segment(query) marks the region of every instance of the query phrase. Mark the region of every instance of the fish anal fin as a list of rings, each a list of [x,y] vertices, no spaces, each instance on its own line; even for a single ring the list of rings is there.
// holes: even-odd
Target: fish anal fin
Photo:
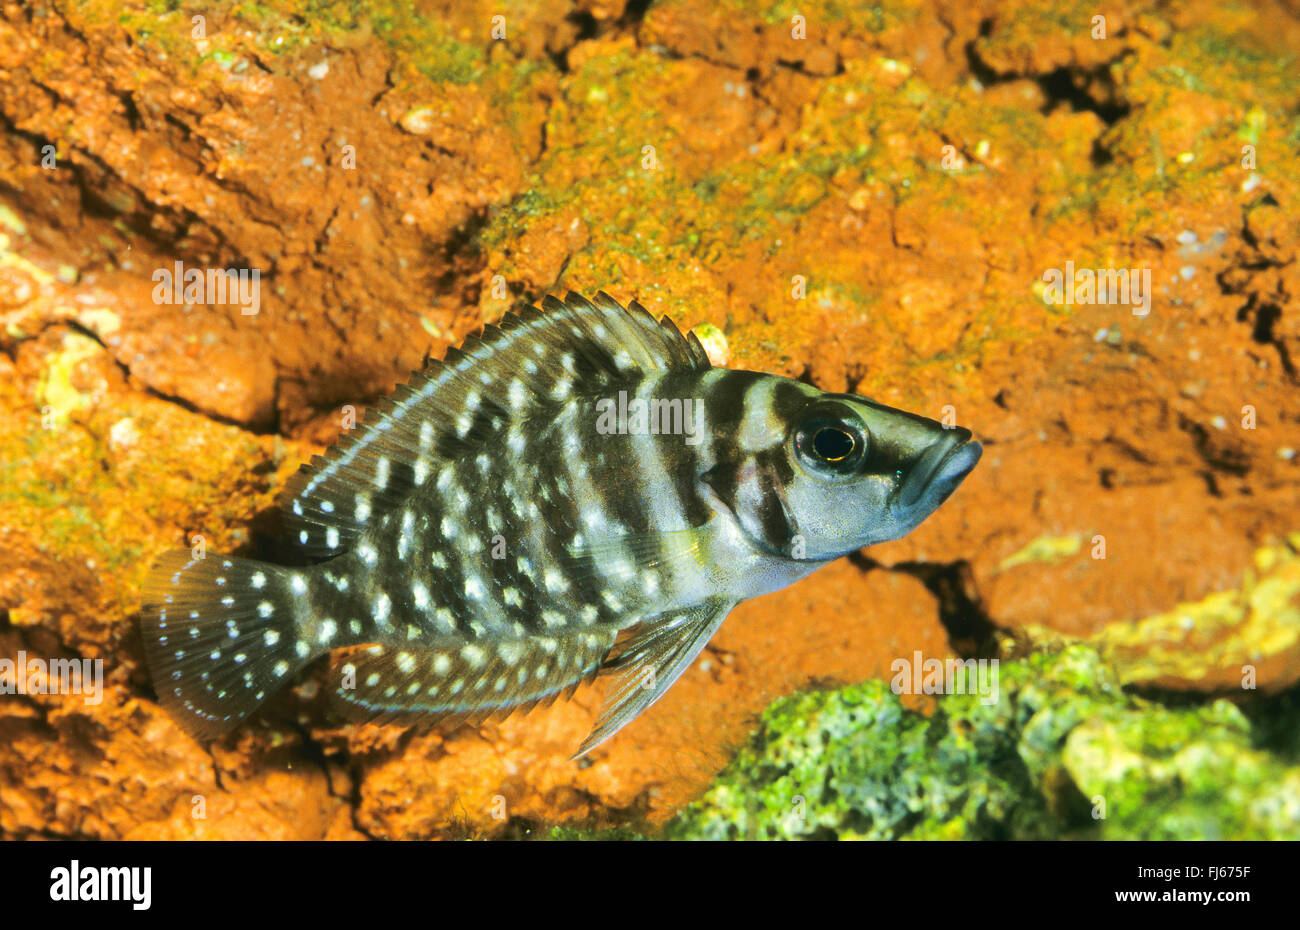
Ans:
[[[570,630],[552,637],[532,637],[501,641],[449,642],[444,648],[425,644],[405,648],[375,644],[341,657],[331,672],[331,701],[344,717],[355,722],[392,723],[437,722],[441,728],[500,719],[549,701],[596,675],[618,634],[612,627],[595,627],[584,630]]]

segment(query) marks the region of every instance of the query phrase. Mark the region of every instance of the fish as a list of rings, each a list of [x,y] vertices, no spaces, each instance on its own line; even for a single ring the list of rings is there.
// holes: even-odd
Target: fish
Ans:
[[[698,338],[632,301],[625,307],[602,291],[589,300],[573,292],[506,315],[414,374],[326,453],[312,458],[288,482],[279,501],[292,564],[184,551],[163,554],[145,583],[140,624],[159,703],[197,740],[230,732],[320,656],[331,654],[330,700],[346,720],[472,726],[564,698],[599,675],[609,681],[597,721],[573,758],[590,753],[658,700],[686,670],[737,604],[786,587],[850,552],[907,534],[943,504],[977,464],[983,449],[969,431],[852,394],[826,392],[794,378],[712,365]]]

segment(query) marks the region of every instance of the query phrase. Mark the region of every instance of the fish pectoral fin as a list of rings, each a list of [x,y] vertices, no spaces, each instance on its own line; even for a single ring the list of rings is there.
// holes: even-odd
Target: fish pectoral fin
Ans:
[[[737,602],[718,598],[667,616],[661,615],[642,624],[631,636],[615,646],[616,653],[607,660],[602,668],[613,680],[596,724],[573,757],[580,758],[611,737],[661,697],[682,674],[712,637]]]
[[[658,532],[612,535],[588,539],[582,546],[568,546],[564,569],[567,578],[581,582],[592,578],[598,586],[607,585],[610,571],[616,566],[629,573],[628,578],[652,570],[668,576],[679,574],[683,569],[700,564],[704,559],[705,547],[715,529],[707,523],[698,527]]]

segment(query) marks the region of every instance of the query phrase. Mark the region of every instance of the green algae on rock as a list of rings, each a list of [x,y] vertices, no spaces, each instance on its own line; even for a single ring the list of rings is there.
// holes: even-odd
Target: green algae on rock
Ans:
[[[906,709],[883,681],[875,680],[829,692],[804,693],[775,702],[764,715],[761,728],[705,795],[666,826],[672,838],[900,839],[1191,838],[1300,839],[1300,768],[1254,745],[1254,725],[1229,701],[1178,709],[1126,694],[1112,672],[1093,649],[1078,644],[1053,655],[1040,654],[1000,665],[1002,700],[985,706],[973,695],[946,695],[931,718]]]

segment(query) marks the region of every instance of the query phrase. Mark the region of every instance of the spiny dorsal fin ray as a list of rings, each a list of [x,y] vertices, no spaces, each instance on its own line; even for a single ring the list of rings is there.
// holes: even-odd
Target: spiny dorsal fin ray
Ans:
[[[390,511],[438,470],[442,462],[464,456],[514,421],[549,415],[573,393],[602,391],[656,369],[704,370],[710,364],[696,337],[685,338],[670,320],[657,321],[635,301],[626,309],[602,291],[591,301],[571,292],[563,303],[547,296],[541,310],[532,307],[506,316],[428,366],[369,412],[362,424],[323,455],[315,457],[290,480],[281,498],[288,538],[302,557],[321,560],[347,551],[358,534],[377,516]]]
[[[332,694],[340,711],[351,720],[380,723],[433,719],[442,727],[498,719],[572,693],[579,684],[595,676],[613,645],[618,632],[611,627],[597,626],[558,633],[555,637],[449,644],[445,649],[426,645],[408,648],[373,645],[350,657],[339,667],[340,679]]]
[[[713,599],[674,615],[657,617],[643,623],[627,638],[616,646],[616,654],[607,660],[602,671],[607,671],[614,680],[606,695],[600,716],[589,735],[572,758],[579,758],[610,738],[661,697],[698,655],[735,605],[733,600]]]

